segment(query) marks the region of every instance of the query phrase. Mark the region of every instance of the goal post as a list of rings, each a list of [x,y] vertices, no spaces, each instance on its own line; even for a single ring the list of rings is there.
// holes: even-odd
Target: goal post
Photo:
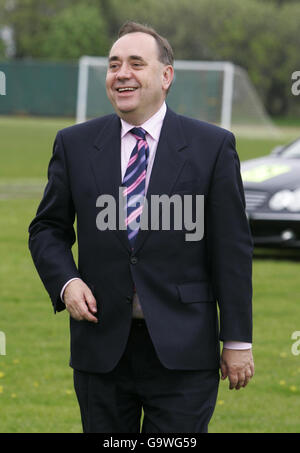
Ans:
[[[88,95],[89,73],[89,67],[102,68],[107,68],[108,59],[104,57],[97,57],[83,56],[79,59],[78,78],[77,96],[76,111],[76,122],[79,123],[83,122],[89,119],[88,110]]]
[[[175,77],[167,98],[168,105],[175,111],[181,114],[219,125],[224,128],[236,131],[260,131],[276,133],[276,129],[265,111],[261,101],[245,70],[229,62],[216,62],[177,60],[174,63]],[[108,61],[106,57],[98,57],[82,56],[79,61],[76,123],[114,112],[106,96],[105,89],[105,80]]]

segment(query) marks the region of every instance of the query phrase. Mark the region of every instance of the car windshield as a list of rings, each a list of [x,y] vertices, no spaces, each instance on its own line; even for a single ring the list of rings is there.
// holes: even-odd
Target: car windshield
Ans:
[[[286,147],[280,154],[281,157],[288,158],[300,158],[300,140],[297,140]]]

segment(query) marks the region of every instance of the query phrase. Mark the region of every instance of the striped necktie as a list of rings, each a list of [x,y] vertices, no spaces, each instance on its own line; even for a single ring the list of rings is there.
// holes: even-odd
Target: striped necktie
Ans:
[[[143,208],[143,204],[145,193],[145,187],[146,173],[149,154],[149,148],[145,138],[146,132],[142,127],[136,127],[130,130],[130,131],[137,140],[136,144],[131,154],[123,181],[122,185],[126,187],[123,192],[125,199],[124,207],[126,214],[125,221],[126,227],[127,225],[128,238],[132,248],[133,249],[135,239],[139,229],[140,218]]]

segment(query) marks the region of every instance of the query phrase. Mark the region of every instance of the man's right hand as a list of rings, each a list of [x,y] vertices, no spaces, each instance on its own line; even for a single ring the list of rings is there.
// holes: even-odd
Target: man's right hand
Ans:
[[[69,313],[70,313],[71,317],[78,321],[86,320],[92,322],[97,323],[98,319],[94,315],[97,311],[96,300],[92,292],[88,286],[80,279],[77,279],[70,282],[66,287],[64,291],[63,297],[66,308]]]

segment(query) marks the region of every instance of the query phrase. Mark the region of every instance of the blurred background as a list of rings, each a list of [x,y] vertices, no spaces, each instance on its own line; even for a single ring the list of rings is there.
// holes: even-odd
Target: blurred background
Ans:
[[[175,53],[176,78],[167,101],[178,112],[230,128],[236,135],[238,153],[241,161],[249,221],[255,240],[255,250],[253,266],[254,354],[257,373],[247,388],[229,393],[227,381],[221,383],[216,409],[210,425],[210,432],[300,432],[300,358],[295,342],[300,334],[300,297],[299,274],[300,224],[300,97],[292,93],[292,74],[300,69],[300,2],[295,0],[13,0],[0,0],[0,156],[0,237],[1,249],[0,272],[0,332],[5,333],[6,345],[0,345],[0,432],[81,432],[80,415],[73,389],[72,370],[68,367],[69,353],[69,329],[67,312],[54,315],[50,301],[33,266],[27,245],[29,224],[34,216],[47,180],[47,169],[56,132],[76,122],[112,111],[105,95],[105,59],[121,25],[129,19],[150,25],[169,40]],[[76,245],[73,252],[77,258]]]

